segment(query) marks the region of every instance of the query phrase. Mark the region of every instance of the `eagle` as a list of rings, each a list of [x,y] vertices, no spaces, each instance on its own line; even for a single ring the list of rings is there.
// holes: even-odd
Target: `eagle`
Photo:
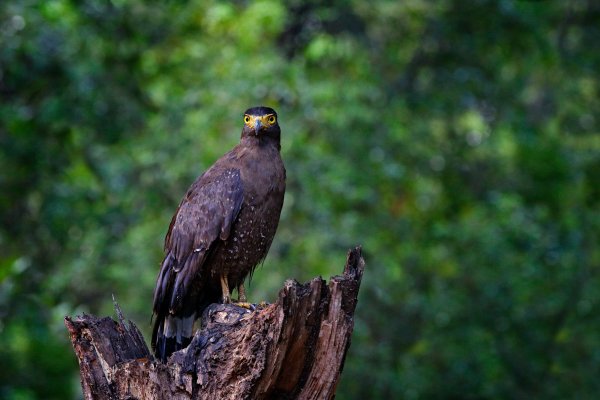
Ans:
[[[172,218],[164,242],[164,258],[157,278],[153,301],[153,311],[154,321],[151,345],[156,356],[164,362],[173,352],[187,347],[193,337],[193,325],[208,305],[218,302],[230,303],[232,290],[237,289],[239,302],[247,302],[244,281],[265,258],[272,242],[277,228],[284,199],[286,172],[280,153],[280,129],[277,113],[272,108],[260,106],[247,109],[243,115],[243,125],[240,143],[220,158],[191,185]]]

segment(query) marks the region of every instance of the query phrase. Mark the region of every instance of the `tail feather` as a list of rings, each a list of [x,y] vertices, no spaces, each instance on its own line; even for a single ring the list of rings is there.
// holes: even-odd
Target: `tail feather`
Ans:
[[[153,312],[156,317],[153,328],[151,345],[156,357],[165,362],[172,353],[188,346],[193,336],[193,326],[196,316],[200,317],[205,308],[210,304],[220,300],[222,296],[220,287],[211,287],[207,281],[200,276],[197,269],[209,252],[195,252],[186,259],[183,265],[179,264],[172,252],[168,252],[161,266],[161,270],[158,277],[153,300]]]
[[[191,315],[186,317],[177,317],[172,315],[160,316],[156,319],[153,329],[152,342],[152,347],[156,356],[164,363],[173,352],[186,348],[191,341],[193,334],[193,326],[195,318],[195,312]]]

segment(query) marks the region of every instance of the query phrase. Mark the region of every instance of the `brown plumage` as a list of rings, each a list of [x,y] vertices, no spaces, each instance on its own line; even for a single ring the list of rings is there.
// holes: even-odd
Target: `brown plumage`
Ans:
[[[254,107],[244,112],[244,123],[240,143],[218,160],[191,185],[171,221],[165,240],[165,257],[158,276],[154,296],[153,312],[156,316],[153,327],[152,346],[157,357],[164,360],[173,352],[187,346],[191,340],[193,323],[209,304],[220,301],[229,302],[231,290],[237,287],[240,301],[245,301],[244,280],[265,257],[272,242],[278,224],[285,191],[285,170],[280,154],[280,131],[275,110],[265,107]]]

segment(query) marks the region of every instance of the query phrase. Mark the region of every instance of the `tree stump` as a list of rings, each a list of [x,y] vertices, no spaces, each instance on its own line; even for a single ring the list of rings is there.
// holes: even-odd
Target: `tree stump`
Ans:
[[[286,281],[278,296],[276,303],[251,311],[232,304],[213,304],[206,309],[202,317],[201,326],[188,347],[173,354],[165,364],[153,358],[137,327],[130,321],[126,324],[117,305],[118,322],[108,317],[100,318],[88,315],[65,319],[74,349],[79,361],[83,392],[85,399],[333,399],[349,344],[354,322],[353,316],[364,268],[361,247],[349,250],[343,276],[332,277],[328,285],[319,277],[303,285],[293,280]]]

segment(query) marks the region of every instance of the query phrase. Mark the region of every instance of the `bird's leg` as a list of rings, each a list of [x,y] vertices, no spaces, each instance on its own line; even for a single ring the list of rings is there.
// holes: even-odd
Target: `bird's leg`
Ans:
[[[243,303],[247,302],[246,294],[245,289],[243,281],[242,283],[238,285],[238,295],[239,299],[237,300],[241,303]]]
[[[222,290],[222,296],[223,304],[227,304],[231,301],[229,288],[228,286],[227,275],[225,274],[221,274],[220,279],[221,286]]]

